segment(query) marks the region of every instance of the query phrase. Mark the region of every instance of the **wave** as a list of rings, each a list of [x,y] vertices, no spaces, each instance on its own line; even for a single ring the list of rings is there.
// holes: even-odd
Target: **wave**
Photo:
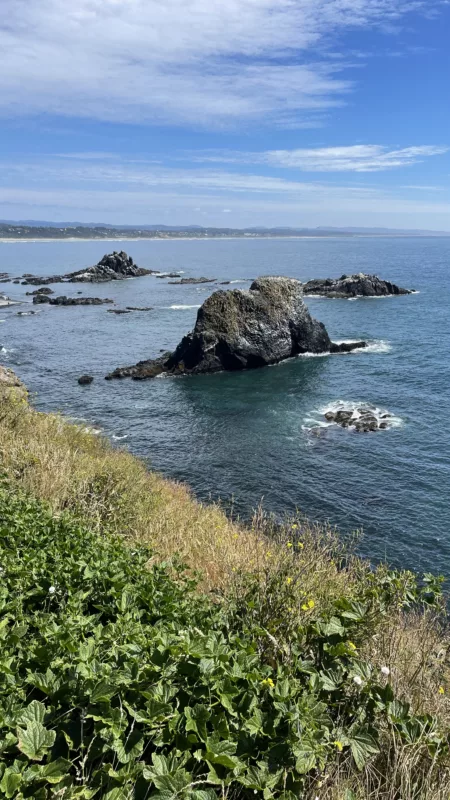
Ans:
[[[387,341],[383,340],[374,340],[373,342],[368,342],[366,347],[357,348],[353,351],[355,354],[368,353],[386,353],[391,352],[392,348],[391,344]],[[347,339],[341,340],[335,339],[337,340],[332,340],[337,344],[352,344],[361,341],[361,339]]]
[[[113,434],[112,437],[113,440],[119,441],[128,438],[128,434],[122,435],[121,436],[119,435]]]
[[[179,305],[175,304],[168,307],[162,307],[166,309],[177,310],[197,309],[201,307],[200,304],[196,305]]]
[[[402,418],[392,415],[386,418],[385,414],[392,414],[388,410],[364,401],[348,401],[338,400],[329,403],[314,410],[305,417],[302,429],[309,432],[321,428],[342,427],[333,421],[329,421],[324,418],[327,413],[335,413],[343,410],[352,412],[352,419],[359,419],[362,415],[360,409],[363,408],[370,411],[376,418],[378,423],[382,422],[387,423],[387,429],[400,427],[404,424]]]

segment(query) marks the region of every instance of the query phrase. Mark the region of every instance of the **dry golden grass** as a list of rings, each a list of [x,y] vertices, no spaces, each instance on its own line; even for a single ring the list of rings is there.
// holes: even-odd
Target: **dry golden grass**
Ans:
[[[66,510],[78,514],[98,528],[105,527],[134,541],[151,544],[160,560],[178,556],[192,569],[201,573],[201,585],[208,590],[223,590],[235,584],[246,575],[260,573],[262,590],[271,575],[283,573],[295,577],[295,583],[318,603],[351,591],[352,581],[338,567],[331,554],[338,548],[336,535],[330,531],[319,531],[307,524],[293,523],[292,540],[301,540],[302,553],[289,546],[289,534],[275,537],[262,518],[256,517],[254,526],[247,527],[229,520],[217,504],[206,505],[195,500],[187,486],[166,479],[147,469],[144,463],[124,450],[115,448],[106,440],[55,414],[43,414],[34,410],[21,390],[0,387],[0,458],[3,469],[22,487],[35,496],[48,502],[56,513]]]

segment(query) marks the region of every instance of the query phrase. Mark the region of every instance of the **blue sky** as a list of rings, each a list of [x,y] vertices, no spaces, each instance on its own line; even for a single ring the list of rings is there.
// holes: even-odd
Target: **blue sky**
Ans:
[[[450,71],[450,0],[70,0],[3,0],[0,27],[0,141],[1,145],[0,218],[209,225],[380,226],[450,230],[450,108],[448,87]]]

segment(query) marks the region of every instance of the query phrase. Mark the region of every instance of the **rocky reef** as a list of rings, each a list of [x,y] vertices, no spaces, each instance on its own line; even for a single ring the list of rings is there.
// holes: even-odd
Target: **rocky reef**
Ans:
[[[347,407],[327,411],[324,415],[327,422],[336,424],[343,428],[351,428],[358,432],[363,433],[387,429],[392,426],[397,419],[389,412],[381,410],[369,405],[363,405],[356,408]]]
[[[309,281],[303,285],[303,289],[304,295],[318,295],[333,298],[342,298],[346,299],[360,296],[365,297],[381,297],[386,296],[411,294],[414,290],[404,289],[388,281],[383,280],[375,275],[369,275],[362,273],[352,275],[343,275],[339,278],[317,279]]]
[[[27,278],[22,282],[26,285],[46,285],[59,282],[79,282],[98,283],[138,277],[151,274],[156,274],[157,271],[139,267],[135,265],[133,259],[123,251],[119,252],[115,251],[111,254],[107,254],[95,265],[91,267],[61,276],[53,276],[46,278],[31,276],[23,276]]]
[[[190,285],[210,283],[214,283],[218,279],[214,279],[205,277],[190,277],[186,278],[181,278],[180,280],[172,281],[168,281],[172,285]]]
[[[33,304],[46,304],[58,306],[83,306],[92,305],[113,304],[114,302],[112,299],[91,297],[79,297],[75,298],[66,296],[50,297],[46,294],[39,293],[33,297]]]
[[[249,290],[216,290],[203,304],[199,310],[194,330],[184,337],[174,352],[168,352],[153,360],[142,361],[131,367],[118,368],[108,375],[107,379],[129,377],[140,380],[164,374],[174,375],[211,373],[226,370],[238,370],[251,369],[277,363],[291,357],[304,353],[341,353],[367,346],[364,342],[340,345],[332,342],[323,324],[312,318],[303,300],[301,284],[297,280],[281,277],[261,277],[254,281]]]

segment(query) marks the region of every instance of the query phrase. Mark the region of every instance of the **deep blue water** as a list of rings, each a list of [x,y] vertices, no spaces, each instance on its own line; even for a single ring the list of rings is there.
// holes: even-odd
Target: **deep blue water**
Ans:
[[[119,444],[146,458],[155,469],[189,483],[200,498],[219,497],[246,516],[262,501],[266,509],[278,513],[299,509],[313,519],[328,520],[344,532],[364,528],[361,550],[375,560],[386,557],[396,565],[450,573],[450,392],[450,239],[338,238],[322,239],[189,241],[0,243],[0,270],[12,273],[59,274],[96,263],[105,252],[123,247],[139,265],[164,270],[183,270],[186,275],[204,275],[224,280],[250,279],[263,274],[281,274],[306,279],[366,271],[418,290],[419,294],[397,298],[345,300],[307,299],[312,314],[325,323],[333,339],[370,339],[370,352],[292,360],[276,366],[251,372],[139,382],[105,382],[102,377],[113,368],[157,355],[161,349],[172,349],[195,322],[196,309],[215,286],[176,286],[152,277],[91,287],[80,285],[53,287],[59,293],[109,296],[121,307],[128,305],[154,306],[154,311],[119,316],[105,312],[107,307],[67,308],[41,307],[37,316],[17,316],[17,308],[0,309],[1,361],[17,370],[35,396],[35,403],[42,410],[59,410],[113,436]],[[389,431],[363,435],[328,427],[315,436],[308,431],[321,409],[338,400],[371,402],[396,414],[403,422]],[[0,289],[23,300],[27,287],[5,284]],[[96,376],[91,387],[79,387],[77,377],[85,372]]]

